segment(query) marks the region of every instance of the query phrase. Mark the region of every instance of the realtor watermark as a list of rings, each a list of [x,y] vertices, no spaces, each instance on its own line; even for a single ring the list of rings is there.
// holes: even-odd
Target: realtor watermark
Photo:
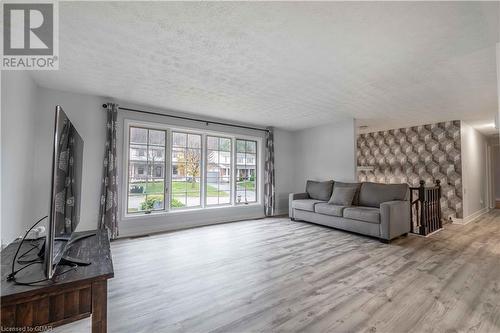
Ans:
[[[3,13],[2,54],[1,69],[6,70],[57,70],[59,65],[58,44],[58,5],[57,1],[45,1],[32,3],[13,1],[3,1],[2,7]]]

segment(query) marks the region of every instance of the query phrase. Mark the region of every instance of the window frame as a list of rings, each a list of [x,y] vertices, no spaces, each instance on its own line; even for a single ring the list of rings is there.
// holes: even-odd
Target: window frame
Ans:
[[[202,210],[225,209],[234,209],[239,207],[263,205],[262,196],[259,192],[263,185],[263,171],[265,167],[259,157],[264,149],[264,137],[250,134],[240,134],[229,131],[214,130],[159,122],[148,120],[147,121],[130,118],[123,118],[123,130],[122,159],[122,168],[121,177],[122,181],[120,187],[122,190],[119,196],[122,204],[120,210],[121,220],[125,221],[158,216],[181,214]],[[139,127],[156,130],[162,130],[166,131],[165,168],[165,199],[166,201],[164,210],[159,210],[151,211],[151,213],[137,212],[128,213],[128,183],[129,161],[129,145],[128,147],[130,127]],[[172,168],[172,131],[202,135],[202,157],[201,162],[202,166],[201,181],[203,199],[201,199],[201,206],[183,208],[181,209],[170,209],[170,199]],[[231,184],[231,203],[218,205],[206,205],[206,190],[205,183],[207,168],[205,164],[207,148],[206,139],[207,136],[215,136],[219,137],[230,138],[232,143]],[[257,141],[256,154],[256,202],[243,203],[237,204],[235,199],[236,187],[236,139]]]
[[[199,205],[179,208],[172,208],[171,204],[173,197],[172,184],[173,186],[172,174],[170,174],[169,189],[169,207],[168,211],[170,212],[204,208],[203,199],[205,190],[204,189],[204,169],[205,171],[204,162],[203,143],[204,137],[204,133],[200,132],[193,130],[194,131],[179,130],[172,128],[170,130],[170,136],[169,134],[171,144],[169,153],[170,155],[170,166],[173,171],[173,159],[172,155],[173,151],[173,139],[174,133],[185,134],[200,135],[200,151],[201,155],[200,160],[200,176],[199,174],[200,182],[200,196]],[[186,136],[186,147],[183,149],[190,149],[188,145],[188,139]],[[187,195],[186,197],[186,203],[187,201]]]
[[[149,160],[149,154],[148,154],[150,145],[149,142],[149,130],[158,131],[164,131],[165,137],[165,143],[163,147],[164,151],[166,152],[168,148],[168,144],[167,140],[168,132],[166,129],[159,128],[147,127],[140,125],[132,124],[128,124],[126,132],[126,140],[124,140],[125,145],[126,157],[126,170],[124,174],[125,178],[124,184],[125,186],[125,191],[122,193],[126,193],[125,198],[125,214],[128,216],[132,216],[149,214],[158,212],[162,212],[166,211],[167,204],[166,191],[166,185],[167,181],[165,173],[163,179],[164,185],[164,189],[163,193],[164,197],[163,205],[163,209],[157,209],[146,211],[129,212],[129,186],[130,177],[129,172],[131,164],[130,157],[130,148],[131,144],[130,140],[132,128],[143,129],[147,130],[146,154],[143,155],[146,157],[146,162],[145,167],[140,167],[143,169],[143,173],[140,175],[146,175],[146,185],[148,182],[147,178],[151,176],[148,173],[150,167]],[[165,171],[167,167],[167,161],[165,157],[163,162],[164,168]],[[148,195],[146,193],[146,201]],[[157,177],[152,176],[153,178]]]
[[[234,156],[235,168],[233,173],[234,177],[234,205],[249,205],[257,203],[260,203],[259,188],[260,178],[261,168],[259,164],[259,151],[261,144],[257,139],[241,137],[242,136],[236,136],[234,139]],[[256,176],[255,185],[255,201],[237,202],[237,174],[236,176],[238,162],[237,161],[238,152],[237,151],[237,140],[242,140],[246,142],[251,141],[256,142],[255,159],[255,178]],[[245,160],[247,153],[245,147]]]
[[[204,198],[205,203],[204,208],[220,207],[224,207],[233,206],[235,203],[233,196],[236,189],[235,187],[234,166],[235,166],[234,161],[233,151],[235,150],[235,137],[230,136],[221,134],[221,135],[209,133],[205,133],[204,147],[205,155],[205,160],[206,165],[204,169],[205,177],[205,189]],[[230,163],[231,167],[231,171],[229,176],[230,180],[230,199],[229,203],[208,204],[208,198],[207,194],[208,182],[208,138],[209,136],[218,138],[229,139],[231,142],[231,148],[230,153],[231,159]]]

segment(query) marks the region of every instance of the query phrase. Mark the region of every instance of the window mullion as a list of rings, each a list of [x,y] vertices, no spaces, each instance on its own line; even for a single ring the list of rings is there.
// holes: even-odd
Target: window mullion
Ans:
[[[146,163],[145,172],[146,176],[145,183],[145,189],[146,193],[145,200],[147,203],[149,195],[148,191],[149,177],[149,152],[150,154],[149,147],[149,129],[147,129],[146,132]],[[146,210],[144,211],[147,211],[147,207]]]
[[[184,154],[185,158],[184,159],[184,180],[185,178],[184,185],[184,193],[185,207],[189,207],[188,198],[188,190],[190,185],[188,181],[189,177],[188,170],[188,153],[189,151],[187,147],[187,136],[186,138],[186,144],[184,148]]]
[[[260,165],[258,165],[259,141],[235,136],[200,131],[182,130],[177,131],[170,128],[163,128],[135,125],[127,123],[127,132],[125,137],[128,144],[126,155],[126,183],[124,187],[126,192],[125,207],[125,214],[144,212],[152,210],[161,211],[159,198],[155,200],[153,208],[148,202],[147,209],[137,208],[138,202],[147,202],[151,195],[159,195],[163,184],[163,211],[172,211],[174,194],[186,205],[175,205],[175,208],[186,209],[198,207],[203,209],[211,206],[224,205],[237,206],[237,195],[241,195],[241,204],[258,202],[258,185]],[[142,183],[145,188],[143,193],[135,190],[130,193],[131,184],[136,184],[138,188]],[[191,163],[196,163],[197,157],[200,169],[198,173]],[[157,137],[164,135],[164,145],[159,144]],[[182,140],[177,133],[186,135],[185,144],[181,144]],[[241,172],[241,187],[239,192],[238,188],[239,172]],[[177,155],[174,146],[174,139],[180,149]],[[240,149],[242,160],[238,162],[238,153]],[[183,161],[179,158],[182,154],[182,150],[185,157]],[[132,140],[132,130],[135,136]],[[145,150],[147,156],[142,155]],[[174,169],[174,162],[178,169]],[[174,184],[177,192],[174,193]],[[144,168],[145,172],[139,173]]]
[[[167,158],[165,162],[167,167],[165,168],[166,172],[165,176],[166,178],[165,182],[168,186],[168,188],[166,184],[165,193],[166,200],[165,207],[168,212],[171,210],[171,204],[172,200],[171,200],[173,184],[172,186],[172,175],[173,165],[172,167],[173,160],[172,156],[173,152],[172,137],[171,139],[172,133],[170,130],[167,130],[167,140],[166,138],[167,149],[165,154],[167,157],[167,150],[168,152],[168,161]]]
[[[201,167],[200,174],[200,204],[202,208],[205,208],[207,204],[207,188],[206,184],[207,178],[206,179],[207,165],[209,163],[206,163],[207,155],[207,143],[206,145],[207,136],[206,134],[202,134],[200,152],[201,152],[200,169]]]
[[[217,203],[220,204],[221,202],[220,196],[221,188],[221,183],[224,179],[222,175],[222,179],[221,176],[220,167],[222,163],[221,162],[221,138],[219,138],[218,141],[218,146],[219,150],[217,152],[219,168],[219,172],[217,174]]]
[[[237,193],[237,139],[233,137],[232,144],[232,157],[233,155],[232,162],[232,177],[231,186],[233,190],[232,199],[232,204],[235,205],[237,204],[237,197],[236,199]]]

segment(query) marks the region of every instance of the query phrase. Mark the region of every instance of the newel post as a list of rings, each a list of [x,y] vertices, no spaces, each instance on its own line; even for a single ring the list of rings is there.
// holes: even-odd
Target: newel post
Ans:
[[[442,228],[442,221],[441,202],[441,188],[440,181],[439,179],[435,181],[438,192],[438,198],[437,202],[438,216],[438,223],[439,223],[438,227],[441,228]]]
[[[420,223],[419,232],[421,235],[425,235],[426,225],[426,217],[425,196],[425,181],[421,179],[419,183],[420,185],[418,190],[419,194],[419,199],[420,205],[419,203],[420,209]]]

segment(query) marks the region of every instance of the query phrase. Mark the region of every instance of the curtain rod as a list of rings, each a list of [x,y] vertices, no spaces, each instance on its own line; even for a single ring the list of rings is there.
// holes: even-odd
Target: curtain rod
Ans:
[[[269,130],[261,128],[239,125],[226,123],[206,120],[195,118],[186,117],[166,114],[155,112],[135,109],[123,107],[118,107],[119,110],[130,111],[134,112],[147,114],[168,117],[173,118],[204,123],[207,125],[212,124],[226,126],[239,128],[260,131],[269,132]],[[102,104],[103,108],[107,108],[107,104]]]

